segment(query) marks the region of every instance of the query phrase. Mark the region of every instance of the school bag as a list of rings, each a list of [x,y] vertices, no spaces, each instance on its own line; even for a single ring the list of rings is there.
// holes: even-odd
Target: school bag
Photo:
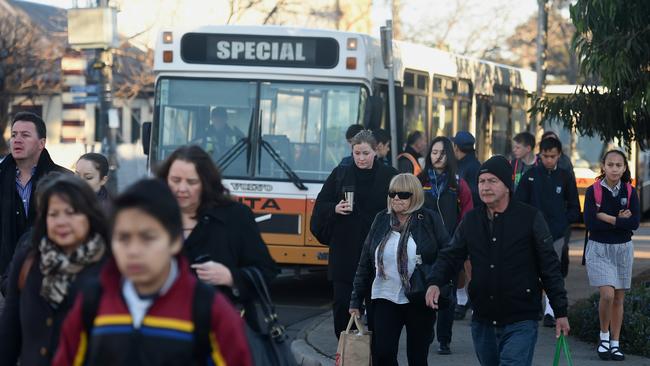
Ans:
[[[597,213],[600,208],[602,201],[603,189],[600,178],[596,180],[592,185],[594,195],[594,199],[596,207]],[[627,193],[626,208],[629,209],[630,205],[632,190],[633,188],[630,182],[626,182],[625,185]],[[584,240],[582,260],[581,264],[585,266],[585,254],[588,241],[589,232],[585,225],[585,236]]]

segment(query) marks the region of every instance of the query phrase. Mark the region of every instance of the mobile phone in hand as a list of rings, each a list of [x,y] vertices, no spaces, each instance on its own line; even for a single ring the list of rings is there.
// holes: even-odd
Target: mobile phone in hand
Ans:
[[[211,256],[208,254],[203,254],[198,256],[194,259],[193,264],[200,264],[205,263],[211,261]]]

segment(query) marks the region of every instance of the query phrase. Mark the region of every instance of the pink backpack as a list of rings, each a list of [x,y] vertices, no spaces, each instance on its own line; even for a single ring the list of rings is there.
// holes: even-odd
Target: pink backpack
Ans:
[[[601,205],[602,199],[603,189],[601,185],[601,180],[597,179],[595,183],[591,186],[593,187],[595,203],[597,210],[599,210]],[[630,182],[625,183],[625,184],[627,192],[627,203],[626,208],[630,208],[630,202],[632,191],[632,186]]]

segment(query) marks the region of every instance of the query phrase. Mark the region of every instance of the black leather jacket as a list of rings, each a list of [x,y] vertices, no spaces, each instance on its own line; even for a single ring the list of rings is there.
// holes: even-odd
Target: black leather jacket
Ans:
[[[386,209],[376,215],[371,228],[365,240],[353,284],[350,307],[358,309],[370,290],[375,277],[375,252],[381,241],[390,232],[390,216]],[[439,216],[429,209],[423,208],[413,213],[414,217],[411,227],[410,233],[417,247],[417,252],[421,257],[423,264],[433,264],[437,257],[438,252],[448,244],[450,238]]]

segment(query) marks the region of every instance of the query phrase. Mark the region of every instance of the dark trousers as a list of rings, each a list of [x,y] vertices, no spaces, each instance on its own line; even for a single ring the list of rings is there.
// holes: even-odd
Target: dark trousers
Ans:
[[[482,366],[531,366],[537,338],[538,328],[538,321],[532,320],[526,320],[502,326],[494,326],[488,323],[472,321],[471,326],[472,337],[477,357]]]
[[[447,286],[451,286],[451,291],[449,291],[450,296],[449,300],[450,300],[449,306],[437,312],[437,318],[436,325],[437,339],[439,343],[450,343],[452,338],[452,330],[454,319],[455,309],[457,301],[456,298],[456,285],[455,281]]]
[[[333,300],[332,309],[334,321],[334,329],[337,340],[340,336],[340,333],[346,329],[350,317],[349,310],[351,295],[353,288],[353,284],[348,282],[336,281],[332,283],[333,286]]]
[[[373,326],[372,357],[374,366],[398,366],[397,357],[401,332],[403,327],[406,327],[407,341],[407,357],[409,366],[426,366],[431,332],[435,319],[435,311],[423,305],[405,304],[398,304],[382,299],[375,299],[372,303],[374,322]]]

